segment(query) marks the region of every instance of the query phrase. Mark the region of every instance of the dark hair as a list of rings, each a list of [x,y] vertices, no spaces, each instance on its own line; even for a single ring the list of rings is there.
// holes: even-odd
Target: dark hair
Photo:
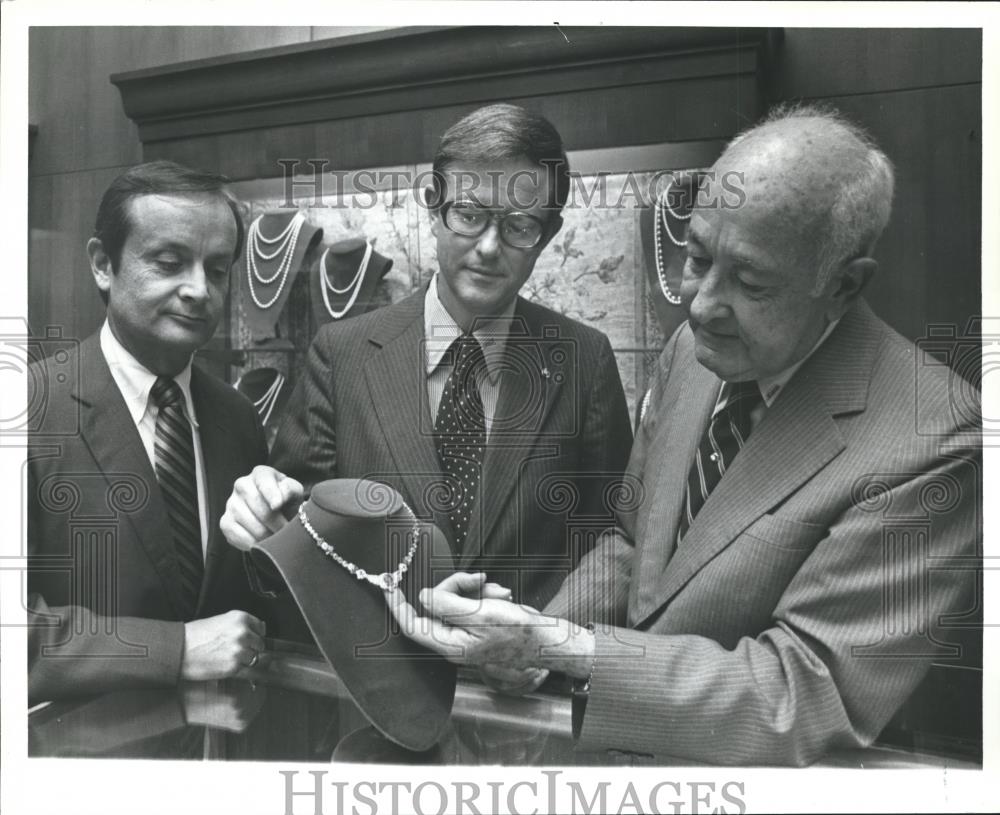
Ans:
[[[550,180],[550,200],[545,204],[558,212],[563,208],[569,193],[569,165],[561,137],[553,125],[541,115],[511,104],[501,103],[479,108],[452,125],[443,135],[433,160],[433,191],[427,202],[433,210],[442,205],[446,197],[444,171],[453,163],[482,163],[523,157],[548,171]]]
[[[110,259],[113,273],[117,273],[122,251],[130,230],[129,211],[131,199],[157,193],[162,195],[207,193],[216,195],[228,205],[233,214],[237,229],[237,240],[233,258],[234,263],[240,256],[245,235],[243,207],[227,188],[230,179],[218,174],[189,168],[171,161],[158,160],[131,167],[113,181],[102,197],[96,217],[94,236],[100,240],[104,250]],[[101,290],[102,299],[107,306],[109,296]]]

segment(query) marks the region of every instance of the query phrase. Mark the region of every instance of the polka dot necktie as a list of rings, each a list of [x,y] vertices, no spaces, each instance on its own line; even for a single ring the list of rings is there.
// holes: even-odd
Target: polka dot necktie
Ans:
[[[457,549],[462,549],[473,515],[473,507],[481,484],[482,466],[486,441],[486,428],[484,408],[477,380],[485,371],[485,359],[479,341],[471,334],[463,334],[452,343],[444,359],[452,358],[453,366],[442,395],[434,427],[436,447],[443,474],[447,477],[449,502],[447,508],[455,535]]]
[[[756,380],[736,383],[724,383],[721,398],[724,406],[714,414],[702,437],[688,476],[686,496],[677,535],[678,546],[699,511],[749,437],[752,425],[751,412],[761,403],[762,399]]]
[[[185,413],[183,392],[174,380],[166,377],[158,377],[151,391],[151,398],[158,408],[155,430],[154,458],[156,475],[166,504],[188,618],[194,618],[203,576],[204,565],[202,550],[192,429]]]

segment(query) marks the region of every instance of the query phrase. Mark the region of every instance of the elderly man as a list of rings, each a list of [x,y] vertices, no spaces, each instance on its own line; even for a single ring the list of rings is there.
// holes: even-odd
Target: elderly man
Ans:
[[[251,591],[240,555],[225,544],[217,527],[223,504],[237,476],[266,460],[266,448],[253,405],[228,385],[192,367],[193,354],[212,337],[223,311],[233,262],[238,258],[244,230],[239,206],[219,176],[160,161],[132,167],[110,184],[99,205],[94,236],[87,245],[92,273],[108,312],[104,326],[63,361],[58,355],[33,367],[31,379],[46,389],[46,416],[31,440],[28,471],[29,615],[29,695],[32,701],[127,687],[176,684],[180,679],[221,679],[256,661],[263,644],[264,623],[252,613],[263,602]]]
[[[644,484],[645,495],[570,576],[544,615],[498,599],[481,599],[472,591],[427,590],[420,599],[430,615],[422,618],[398,595],[391,602],[409,635],[458,661],[483,665],[486,675],[511,690],[535,687],[551,669],[574,676],[579,746],[590,751],[614,748],[717,763],[805,765],[832,748],[868,745],[923,677],[936,650],[933,629],[943,612],[960,610],[971,573],[936,569],[975,553],[979,537],[978,428],[951,410],[946,372],[921,368],[913,346],[876,317],[859,295],[877,268],[871,252],[889,218],[893,185],[891,163],[863,132],[833,113],[805,108],[780,112],[736,139],[721,156],[699,195],[690,224],[682,293],[689,319],[666,344],[628,467]]]
[[[613,353],[606,335],[518,296],[542,252],[562,226],[561,212],[569,190],[568,167],[560,136],[548,120],[514,105],[492,105],[470,113],[444,133],[434,160],[434,186],[426,191],[439,270],[428,286],[402,302],[361,317],[324,327],[313,342],[307,365],[272,451],[273,468],[262,467],[237,482],[222,523],[229,542],[247,549],[286,523],[280,507],[297,499],[316,482],[333,477],[367,478],[394,486],[419,516],[432,518],[449,539],[456,561],[510,587],[516,600],[540,607],[549,600],[592,541],[572,531],[572,519],[609,517],[610,486],[621,479],[631,442],[628,412]]]

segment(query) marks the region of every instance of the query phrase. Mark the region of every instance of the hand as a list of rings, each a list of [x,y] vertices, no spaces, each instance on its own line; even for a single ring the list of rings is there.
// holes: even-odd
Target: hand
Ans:
[[[182,699],[185,717],[189,725],[210,727],[240,734],[246,729],[260,711],[266,699],[266,686],[247,681],[235,680],[230,682],[217,684],[202,683],[185,685],[182,690]]]
[[[535,667],[517,668],[498,663],[483,663],[479,668],[481,680],[493,690],[508,695],[522,695],[532,692],[542,685],[549,675],[549,670]]]
[[[431,616],[421,617],[399,590],[387,594],[388,603],[403,632],[416,642],[459,664],[479,665],[496,663],[515,668],[535,667],[562,670],[575,675],[587,676],[593,653],[593,638],[568,621],[546,616],[529,607],[516,605],[506,600],[484,595],[476,597],[464,596],[460,588],[472,589],[475,581],[483,582],[483,576],[458,574],[447,578],[436,589],[422,589],[419,600]]]
[[[233,546],[242,550],[248,550],[261,541],[280,530],[288,522],[280,510],[293,500],[301,500],[304,496],[304,489],[301,483],[268,466],[259,465],[248,475],[235,480],[233,492],[226,504],[226,510],[220,521],[220,527],[227,541]]]
[[[440,592],[447,592],[458,596],[470,598],[490,598],[510,601],[512,597],[512,591],[494,582],[486,582],[487,575],[483,573],[456,572],[443,580],[433,590]]]
[[[243,611],[232,610],[223,614],[185,624],[185,639],[181,670],[182,678],[188,680],[202,680],[219,679],[232,676],[245,667],[259,664],[264,646],[265,623]]]

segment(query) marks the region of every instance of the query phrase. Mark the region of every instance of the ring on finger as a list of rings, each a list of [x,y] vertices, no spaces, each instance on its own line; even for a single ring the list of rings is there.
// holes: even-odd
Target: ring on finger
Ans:
[[[248,667],[253,667],[258,664],[260,654],[255,650],[251,659],[248,664]]]

